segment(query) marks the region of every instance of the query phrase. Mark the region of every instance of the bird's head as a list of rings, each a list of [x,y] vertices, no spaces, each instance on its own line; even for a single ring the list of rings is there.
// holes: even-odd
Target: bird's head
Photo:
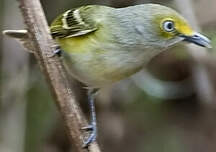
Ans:
[[[194,31],[185,18],[172,9],[167,7],[155,4],[148,4],[150,5],[146,5],[144,9],[145,13],[147,12],[147,17],[145,17],[145,29],[146,27],[145,33],[143,33],[145,37],[148,37],[148,43],[160,47],[167,47],[171,46],[176,43],[183,41],[186,41],[204,47],[211,48],[210,41],[208,38],[203,35],[199,34],[198,32]]]

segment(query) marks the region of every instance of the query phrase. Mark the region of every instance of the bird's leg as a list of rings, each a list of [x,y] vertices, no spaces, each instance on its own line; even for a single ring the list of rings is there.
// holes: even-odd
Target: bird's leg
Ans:
[[[98,89],[92,89],[88,90],[88,100],[90,108],[91,121],[89,126],[85,127],[82,128],[82,129],[87,131],[91,131],[90,135],[89,136],[85,142],[84,140],[84,144],[83,147],[87,147],[88,145],[96,140],[97,133],[97,129],[96,116],[95,107],[94,103],[95,97],[98,91]]]
[[[86,126],[88,127],[83,127],[82,130],[91,131],[90,135],[89,136],[85,142],[84,140],[83,148],[88,147],[88,145],[96,140],[97,133],[96,118],[95,106],[94,103],[95,97],[99,89],[89,89],[88,92],[88,102],[90,107],[90,111],[91,119],[90,125]],[[54,52],[53,51],[53,56],[57,55],[58,57],[62,57],[60,56],[65,55],[60,47],[61,46],[57,46]]]

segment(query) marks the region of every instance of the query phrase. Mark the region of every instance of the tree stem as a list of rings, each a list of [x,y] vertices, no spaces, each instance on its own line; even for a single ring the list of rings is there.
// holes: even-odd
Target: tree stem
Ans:
[[[50,35],[48,24],[47,24],[44,13],[39,0],[19,0],[20,5],[20,9],[22,13],[28,32],[34,51],[35,56],[46,79],[52,93],[65,123],[68,135],[72,144],[77,148],[77,152],[85,152],[89,151],[93,152],[100,152],[100,150],[96,143],[92,144],[89,149],[83,149],[82,146],[84,137],[82,132],[80,128],[81,128],[87,125],[87,122],[81,110],[77,101],[77,95],[75,94],[76,86],[71,84],[66,73],[64,68],[58,56],[53,56],[53,52],[56,46]]]

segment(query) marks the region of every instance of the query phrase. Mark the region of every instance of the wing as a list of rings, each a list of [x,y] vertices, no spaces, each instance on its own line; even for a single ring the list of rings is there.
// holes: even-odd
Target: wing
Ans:
[[[93,16],[94,8],[91,6],[85,6],[78,8],[69,10],[64,13],[56,18],[50,26],[51,34],[54,37],[52,38],[57,38],[74,37],[84,35],[94,31],[97,30],[97,26],[95,20],[94,22]]]

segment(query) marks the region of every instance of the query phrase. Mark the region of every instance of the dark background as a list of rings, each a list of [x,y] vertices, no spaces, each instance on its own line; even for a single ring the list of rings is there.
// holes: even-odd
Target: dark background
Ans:
[[[146,69],[155,78],[149,77],[144,73],[140,73],[132,78],[127,79],[115,84],[111,87],[103,89],[97,98],[96,105],[99,131],[98,136],[98,141],[104,152],[117,152],[121,151],[128,152],[216,152],[216,114],[215,83],[216,55],[215,51],[216,39],[216,0],[188,0],[187,3],[182,0],[136,0],[138,1],[129,0],[41,0],[47,19],[49,23],[59,14],[71,8],[89,4],[99,4],[117,7],[123,7],[131,5],[154,2],[165,5],[173,8],[183,13],[192,25],[201,30],[212,40],[213,49],[200,51],[207,52],[202,55],[198,49],[192,45],[188,47],[181,45],[176,46],[154,58]],[[65,133],[63,122],[50,94],[50,92],[35,60],[33,55],[24,51],[20,44],[16,41],[0,34],[0,152],[73,152],[73,145],[70,145],[67,137]],[[22,18],[19,11],[17,1],[13,0],[0,0],[0,31],[7,29],[21,29],[25,28]],[[88,117],[88,107],[85,94],[85,89],[81,89],[80,93],[82,98],[80,102],[85,113]],[[190,53],[192,47],[195,53]],[[196,55],[200,56],[194,59]],[[187,5],[189,1],[191,5]]]

